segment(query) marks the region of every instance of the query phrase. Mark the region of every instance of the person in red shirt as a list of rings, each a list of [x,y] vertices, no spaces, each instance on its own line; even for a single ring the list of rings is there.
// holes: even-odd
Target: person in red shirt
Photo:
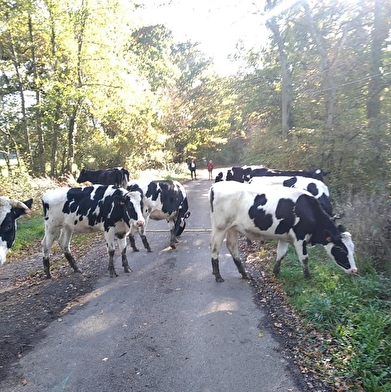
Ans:
[[[210,160],[207,166],[207,168],[209,175],[209,180],[210,180],[214,179],[212,177],[212,172],[214,168],[214,164],[213,164],[212,160]]]

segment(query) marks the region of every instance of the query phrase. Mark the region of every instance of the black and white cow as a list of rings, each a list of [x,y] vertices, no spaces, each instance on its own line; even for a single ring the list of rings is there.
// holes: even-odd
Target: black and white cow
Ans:
[[[21,216],[30,212],[31,207],[34,199],[30,199],[24,202],[6,197],[4,196],[0,196],[0,264],[4,264],[6,261],[6,257],[8,252],[13,244],[15,240],[17,225],[16,220]]]
[[[125,186],[129,179],[129,173],[126,169],[118,167],[105,170],[90,170],[82,169],[79,176],[77,180],[78,183],[89,182],[93,184],[108,185],[121,186]]]
[[[332,206],[330,201],[330,197],[329,190],[326,184],[319,180],[313,179],[315,178],[296,176],[291,177],[281,176],[267,176],[265,177],[253,177],[249,180],[249,184],[255,187],[259,187],[261,188],[266,185],[280,185],[286,187],[300,189],[308,191],[310,193],[317,199],[324,210],[329,216],[335,219],[333,215]]]
[[[240,233],[251,239],[266,240],[278,240],[277,255],[274,271],[275,275],[280,272],[281,261],[287,252],[289,244],[293,245],[302,265],[304,276],[309,279],[307,246],[319,244],[323,246],[331,258],[347,273],[357,273],[354,257],[354,246],[350,235],[341,225],[337,228],[331,219],[320,206],[319,202],[309,193],[303,190],[278,186],[266,186],[257,188],[238,183],[234,185],[228,182],[215,183],[210,189],[209,194],[211,217],[211,257],[213,273],[218,283],[224,281],[220,274],[218,256],[224,239],[236,265],[243,278],[249,278],[240,260],[238,248],[238,234]]]
[[[149,218],[153,220],[166,220],[169,226],[170,232],[170,247],[176,249],[177,238],[182,234],[186,226],[186,220],[190,215],[186,191],[181,183],[175,180],[149,181],[136,180],[128,182],[127,189],[130,189],[135,186],[141,188],[143,193],[143,215],[147,224]],[[151,249],[145,235],[146,224],[145,227],[141,227],[137,228],[144,245],[147,250],[151,253]],[[134,251],[138,251],[133,234],[135,230],[132,230],[129,236],[130,243]]]
[[[70,241],[73,233],[88,233],[102,231],[105,237],[109,258],[109,271],[111,277],[117,276],[114,266],[115,239],[117,239],[122,258],[122,264],[125,272],[131,272],[126,255],[126,237],[129,233],[133,225],[144,226],[145,222],[142,212],[142,192],[134,189],[128,190],[111,186],[95,186],[72,188],[59,188],[47,191],[42,198],[44,216],[45,234],[42,243],[44,268],[47,278],[51,278],[49,258],[52,245],[56,236],[60,232],[58,242],[67,260],[76,273],[80,271],[70,251]]]
[[[248,182],[251,178],[256,177],[265,177],[286,176],[290,177],[295,176],[307,177],[316,179],[323,182],[325,176],[330,173],[322,170],[323,169],[307,170],[284,170],[270,169],[265,167],[251,166],[234,166],[225,173],[221,172],[215,177],[215,182],[226,181]]]

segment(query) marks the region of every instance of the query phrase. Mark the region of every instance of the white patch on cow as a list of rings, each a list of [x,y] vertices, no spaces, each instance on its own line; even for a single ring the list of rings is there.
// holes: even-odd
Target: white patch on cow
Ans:
[[[308,177],[296,176],[267,176],[263,177],[252,177],[249,183],[254,186],[275,185],[282,185],[284,182],[293,178],[296,178],[296,181],[292,188],[307,190],[308,184],[315,184],[317,188],[319,193],[315,197],[317,198],[323,194],[329,197],[329,190],[326,184],[319,180],[312,178]]]
[[[5,263],[6,261],[6,256],[8,252],[7,243],[4,241],[0,240],[0,263],[1,265]]]

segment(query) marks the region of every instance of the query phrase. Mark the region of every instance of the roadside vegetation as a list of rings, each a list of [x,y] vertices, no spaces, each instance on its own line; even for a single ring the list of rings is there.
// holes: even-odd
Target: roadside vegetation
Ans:
[[[275,318],[275,326],[283,331],[293,329],[297,343],[292,349],[295,353],[303,373],[311,372],[327,383],[336,391],[387,392],[391,390],[391,279],[370,268],[356,276],[347,275],[339,267],[332,263],[323,249],[319,247],[309,249],[310,260],[309,265],[311,280],[304,279],[300,262],[292,247],[282,264],[280,275],[276,279],[271,271],[275,256],[276,245],[262,245],[249,256],[250,263],[260,270],[264,279],[269,282],[298,317],[291,319],[286,312],[277,316],[277,312],[272,312]]]

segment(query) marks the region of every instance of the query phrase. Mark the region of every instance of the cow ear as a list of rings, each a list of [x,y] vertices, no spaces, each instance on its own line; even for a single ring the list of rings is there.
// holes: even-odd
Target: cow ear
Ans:
[[[118,195],[114,197],[115,202],[119,205],[125,205],[126,203],[125,198],[119,195]]]
[[[340,233],[343,233],[347,231],[345,227],[342,225],[340,225],[337,227]]]

